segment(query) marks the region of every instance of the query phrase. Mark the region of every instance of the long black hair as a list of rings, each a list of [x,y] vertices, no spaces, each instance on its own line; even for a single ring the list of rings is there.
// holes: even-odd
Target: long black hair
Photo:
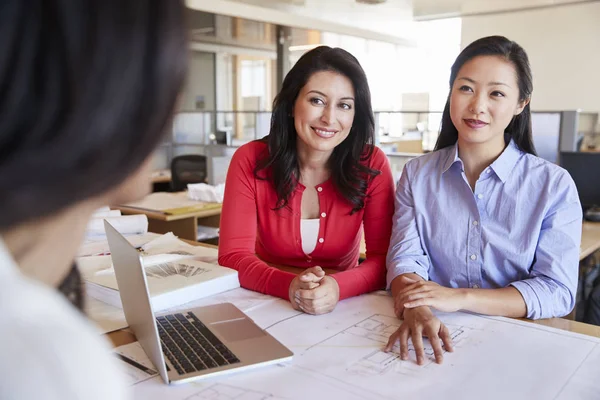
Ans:
[[[443,112],[440,131],[435,147],[438,150],[455,144],[458,139],[458,132],[451,119],[450,112],[450,101],[453,85],[459,71],[465,63],[478,56],[499,56],[512,63],[516,71],[520,102],[530,99],[533,90],[532,75],[528,57],[524,49],[515,42],[501,36],[489,36],[477,40],[468,45],[458,56],[451,68],[450,82],[450,92]],[[504,132],[505,143],[509,143],[512,138],[518,148],[527,153],[536,155],[535,149],[532,138],[531,117],[530,104],[527,104],[520,114],[514,116]]]
[[[369,178],[381,173],[362,164],[373,154],[374,132],[374,118],[371,103],[371,96],[366,76],[357,59],[344,49],[320,46],[305,53],[292,68],[286,76],[282,84],[282,88],[274,100],[270,132],[263,140],[268,144],[268,153],[259,161],[255,170],[255,176],[260,179],[271,179],[277,193],[278,201],[274,208],[279,209],[287,206],[289,198],[296,186],[300,176],[296,145],[297,135],[294,124],[293,107],[301,90],[314,73],[322,71],[332,71],[347,77],[352,83],[355,94],[355,114],[351,130],[347,138],[334,149],[328,162],[332,181],[338,191],[353,207],[353,212],[363,208]],[[259,172],[268,169],[267,177]]]
[[[52,214],[73,204],[103,193],[123,181],[142,164],[158,143],[170,119],[186,74],[188,49],[183,4],[180,0],[159,1],[143,0],[39,0],[35,1],[3,0],[0,10],[0,154],[0,232],[23,222]]]

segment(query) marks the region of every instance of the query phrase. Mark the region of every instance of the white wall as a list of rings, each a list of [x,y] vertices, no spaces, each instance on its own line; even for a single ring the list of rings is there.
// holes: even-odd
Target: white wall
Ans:
[[[592,3],[486,16],[467,17],[463,19],[461,44],[463,48],[471,42],[481,37],[496,34],[503,35],[523,46],[528,54],[533,71],[534,85],[532,104],[532,110],[559,110],[580,108],[586,111],[600,112],[600,3]]]
[[[188,77],[185,84],[182,101],[180,109],[185,110],[196,110],[196,97],[201,95],[204,99],[204,106],[203,110],[215,110],[215,54],[196,51],[191,51],[190,53]]]
[[[234,109],[233,86],[234,82],[233,69],[233,63],[231,54],[219,52],[215,55],[216,69],[216,86],[217,90],[216,95],[216,109],[220,111],[229,111]]]

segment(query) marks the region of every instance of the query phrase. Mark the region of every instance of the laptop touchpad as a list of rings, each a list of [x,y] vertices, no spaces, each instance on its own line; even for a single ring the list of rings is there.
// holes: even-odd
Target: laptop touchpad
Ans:
[[[251,339],[264,336],[265,334],[257,325],[247,319],[242,319],[240,320],[230,321],[221,323],[211,324],[211,328],[224,338],[227,341],[231,342]]]

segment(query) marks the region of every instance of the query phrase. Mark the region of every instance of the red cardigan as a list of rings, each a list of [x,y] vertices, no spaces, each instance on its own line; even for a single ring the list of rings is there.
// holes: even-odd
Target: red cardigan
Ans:
[[[235,152],[228,170],[220,225],[219,264],[238,270],[241,287],[287,299],[289,286],[296,275],[270,266],[266,263],[299,267],[299,272],[314,265],[342,271],[332,275],[340,287],[340,300],[383,288],[385,284],[386,271],[385,260],[390,238],[394,205],[394,185],[388,160],[384,153],[376,146],[371,158],[365,162],[369,167],[381,171],[379,175],[371,179],[368,185],[364,208],[351,215],[352,205],[339,194],[330,179],[317,186],[320,202],[320,214],[319,239],[313,252],[309,256],[304,253],[301,245],[300,222],[301,198],[305,187],[299,183],[289,200],[288,207],[278,210],[273,210],[278,199],[273,185],[270,181],[255,178],[254,171],[258,159],[267,149],[266,142],[254,141],[241,147]],[[368,258],[358,265],[361,229],[363,223]]]

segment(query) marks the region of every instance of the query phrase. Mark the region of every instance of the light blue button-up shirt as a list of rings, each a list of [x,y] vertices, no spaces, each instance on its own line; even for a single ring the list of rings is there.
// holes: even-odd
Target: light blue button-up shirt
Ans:
[[[528,318],[536,319],[563,316],[574,308],[577,285],[579,257],[582,228],[582,210],[574,182],[565,170],[538,157],[522,152],[512,141],[504,151],[480,176],[473,192],[469,186],[456,145],[413,159],[406,164],[396,190],[393,229],[387,260],[387,275],[388,289],[395,276],[411,272],[446,287],[457,288],[500,288],[512,285],[521,293],[526,304]]]

